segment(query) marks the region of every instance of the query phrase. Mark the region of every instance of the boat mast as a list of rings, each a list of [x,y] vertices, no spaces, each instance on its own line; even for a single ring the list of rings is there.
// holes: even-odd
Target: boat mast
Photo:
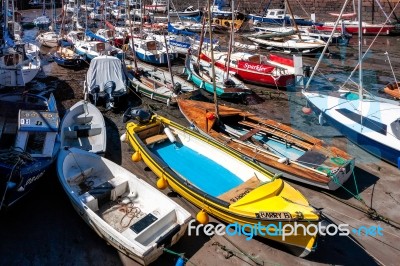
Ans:
[[[285,0],[286,4],[286,6],[290,14],[290,15],[292,22],[293,25],[297,33],[300,40],[302,40],[301,35],[296,22],[295,21],[294,16],[293,14],[288,0]],[[285,22],[285,19],[284,20]]]
[[[174,79],[172,71],[170,59],[169,55],[169,51],[167,42],[165,34],[165,31],[163,31],[164,42],[165,44],[167,56],[167,62],[169,71],[171,78],[172,86],[174,86]],[[169,8],[170,0],[168,0],[167,3],[167,23],[169,23],[170,19]]]
[[[360,123],[362,127],[363,117],[362,113],[363,93],[363,85],[362,66],[362,42],[363,38],[362,25],[362,0],[358,0],[358,38],[359,46],[358,44],[359,54],[358,52],[359,60],[359,93],[360,113]]]
[[[128,5],[128,18],[130,31],[131,41],[132,50],[133,54],[134,62],[134,72],[137,73],[138,71],[137,61],[135,49],[134,43],[134,39],[132,27],[131,13],[131,9],[129,4],[129,0],[126,0],[126,2]],[[142,13],[139,15],[142,16]]]
[[[331,42],[333,35],[335,32],[339,22],[349,1],[350,0],[346,0],[342,7],[342,8],[338,17],[333,27],[333,29],[328,40],[327,39],[326,44],[322,52],[321,53],[319,58],[315,66],[314,67],[312,72],[305,86],[305,90],[307,90],[320,64],[321,63],[330,42]]]
[[[226,74],[226,79],[227,81],[229,77],[230,61],[232,50],[234,35],[234,0],[232,0],[231,6],[232,10],[232,20],[230,24],[230,28],[231,32],[230,33],[229,46],[228,51],[227,60],[225,63],[227,76]]]
[[[213,47],[211,46],[211,63],[212,75],[213,87],[214,97],[215,113],[217,118],[219,118],[218,101],[216,91],[216,75],[215,71],[214,58]],[[211,0],[208,0],[208,15],[209,31],[210,41],[212,45],[213,40],[212,33],[211,10]]]

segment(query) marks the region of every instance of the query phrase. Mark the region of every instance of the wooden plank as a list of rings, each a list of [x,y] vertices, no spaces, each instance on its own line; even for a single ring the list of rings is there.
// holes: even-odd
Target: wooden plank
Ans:
[[[166,140],[168,138],[166,134],[156,134],[158,135],[154,135],[145,139],[144,138],[144,142],[147,146],[148,145],[161,141]]]
[[[244,135],[242,135],[239,139],[240,141],[244,141],[248,139],[260,131],[261,130],[257,128],[253,128],[252,130],[248,132]]]
[[[255,176],[253,176],[253,177],[247,180],[247,181],[232,189],[217,197],[220,199],[230,203],[234,203],[235,202],[247,194],[261,183],[259,179]]]

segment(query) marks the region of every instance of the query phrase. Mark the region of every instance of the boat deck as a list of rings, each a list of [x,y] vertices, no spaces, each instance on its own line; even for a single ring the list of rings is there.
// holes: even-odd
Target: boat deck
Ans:
[[[136,206],[133,202],[127,201],[128,202],[118,201],[109,201],[102,205],[96,213],[105,221],[116,230],[121,233],[130,227],[147,214],[143,212],[139,206]]]

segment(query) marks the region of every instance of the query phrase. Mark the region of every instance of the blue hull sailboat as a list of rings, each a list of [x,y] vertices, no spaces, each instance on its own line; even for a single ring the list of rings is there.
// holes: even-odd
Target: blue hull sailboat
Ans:
[[[49,99],[38,95],[18,93],[0,95],[0,195],[1,199],[0,208],[9,207],[15,203],[29,192],[34,189],[45,172],[53,162],[56,156],[60,146],[58,133],[59,123],[59,118],[54,97],[51,95]]]

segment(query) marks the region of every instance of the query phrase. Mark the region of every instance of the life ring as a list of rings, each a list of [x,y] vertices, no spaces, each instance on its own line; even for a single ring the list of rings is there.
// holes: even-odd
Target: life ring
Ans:
[[[220,23],[219,19],[215,19],[214,23],[215,21],[215,24],[219,24]]]
[[[227,21],[225,21],[224,24],[226,27],[230,27],[230,23]]]

